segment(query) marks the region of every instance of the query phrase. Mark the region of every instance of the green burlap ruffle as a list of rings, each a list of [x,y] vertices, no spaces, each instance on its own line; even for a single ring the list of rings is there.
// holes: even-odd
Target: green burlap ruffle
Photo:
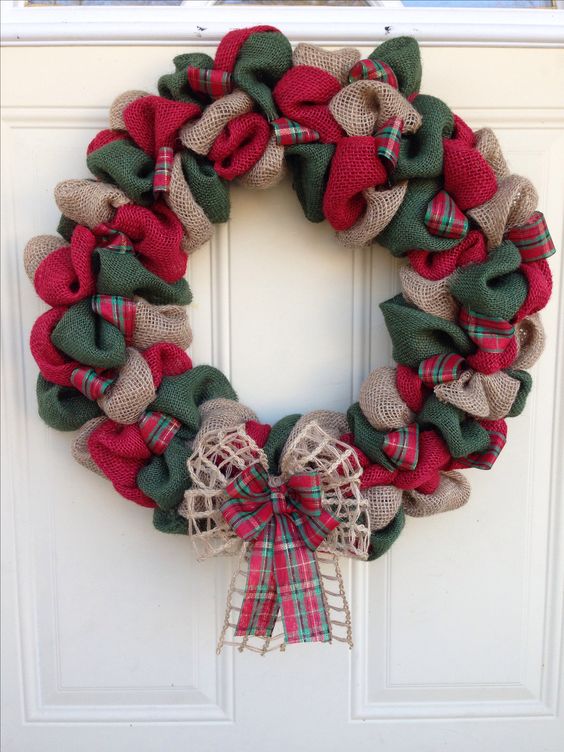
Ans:
[[[402,138],[398,162],[394,175],[394,180],[398,181],[406,179],[421,178],[435,178],[441,176],[443,171],[443,138],[451,137],[454,127],[454,120],[452,112],[444,102],[432,96],[420,95],[413,100],[412,104],[422,117],[422,124],[415,134]]]
[[[380,557],[387,552],[399,536],[403,529],[405,524],[405,514],[403,508],[400,507],[399,511],[389,524],[385,527],[371,533],[368,555],[368,561],[372,561]]]
[[[433,355],[452,353],[457,353],[464,356],[470,354],[475,348],[463,330],[455,323],[443,318],[432,315],[408,304],[401,294],[380,304],[393,346],[393,356],[395,361],[416,369],[422,360]]]
[[[330,166],[335,149],[335,144],[308,143],[291,146],[285,149],[285,159],[292,173],[293,180],[292,184],[302,207],[305,217],[311,222],[320,222],[325,219],[323,208],[323,198],[328,179]]]
[[[134,203],[146,206],[150,205],[154,202],[153,185],[154,163],[151,157],[128,140],[120,139],[109,143],[102,147],[90,153],[87,157],[87,167],[101,181],[117,185]]]
[[[137,257],[131,254],[117,254],[113,251],[103,248],[98,248],[94,253],[94,265],[97,276],[97,292],[101,294],[118,295],[129,298],[139,296],[151,303],[158,305],[170,304],[189,305],[192,299],[192,294],[187,280],[183,278],[174,283],[168,283],[144,267]]]
[[[186,535],[188,532],[188,524],[187,520],[179,515],[175,509],[163,509],[156,507],[153,512],[153,526],[160,532],[170,534],[179,534]]]
[[[301,414],[291,414],[281,419],[273,425],[263,450],[267,456],[269,468],[269,472],[274,475],[278,475],[280,471],[279,463],[284,446],[294,426],[301,417]]]
[[[51,340],[56,347],[71,358],[83,364],[102,369],[120,367],[125,363],[126,355],[126,346],[124,337],[118,328],[104,319],[92,310],[91,299],[87,298],[70,307],[59,321],[53,330]]]
[[[429,179],[414,179],[409,181],[408,187],[403,201],[391,221],[377,238],[378,243],[389,250],[395,256],[401,256],[412,250],[445,251],[460,243],[459,239],[445,238],[434,235],[429,232],[424,222],[427,206],[441,187],[440,181]]]
[[[400,92],[406,97],[420,90],[422,69],[419,45],[413,37],[395,37],[382,43],[369,55],[369,59],[376,60],[381,60],[391,67],[397,77]]]
[[[277,82],[292,65],[292,48],[287,38],[281,32],[258,32],[252,34],[242,45],[233,70],[233,79],[235,84],[249,95],[258,105],[268,120],[277,119],[278,113],[272,95],[272,90]]]
[[[201,417],[199,411],[199,406],[208,400],[222,397],[227,399],[236,400],[237,396],[225,375],[217,369],[208,365],[200,365],[178,376],[164,377],[159,388],[156,400],[147,408],[176,418],[181,421],[193,437],[197,432],[201,423]]]
[[[89,420],[102,414],[97,403],[88,399],[76,389],[55,384],[46,380],[40,373],[37,379],[36,392],[39,415],[46,424],[53,428],[63,431],[73,431],[78,429]]]
[[[428,397],[422,409],[416,417],[417,423],[423,428],[435,427],[442,436],[448,447],[451,454],[454,458],[466,457],[470,454],[486,450],[489,444],[489,432],[475,420],[469,417],[461,410],[450,404],[439,401],[434,394]]]
[[[61,214],[57,228],[58,234],[65,240],[70,244],[74,230],[78,223],[62,214]]]
[[[521,414],[525,407],[527,399],[532,388],[532,376],[528,372],[518,369],[507,369],[506,372],[509,376],[516,379],[520,382],[520,386],[519,390],[507,417],[515,417]]]
[[[522,306],[528,293],[528,285],[524,276],[519,270],[522,259],[517,248],[511,241],[506,241],[490,252],[484,262],[459,268],[449,279],[449,288],[454,297],[467,308],[482,315],[511,320]]]
[[[350,406],[347,412],[347,420],[351,431],[354,437],[354,443],[371,461],[380,465],[389,470],[394,470],[394,466],[382,450],[385,433],[377,430],[368,421],[357,402]]]
[[[174,73],[164,75],[159,78],[158,85],[158,91],[160,95],[165,98],[200,105],[204,102],[209,102],[209,98],[197,93],[192,92],[188,84],[186,71],[187,67],[196,67],[204,69],[213,67],[213,59],[208,55],[204,53],[186,53],[176,56],[173,60],[176,69]]]
[[[182,150],[181,161],[184,176],[196,202],[203,210],[211,223],[222,223],[228,221],[230,214],[230,200],[229,189],[226,182],[220,178],[210,161],[203,157],[199,157],[187,150]]]
[[[174,437],[163,454],[153,456],[147,465],[143,466],[137,475],[137,485],[148,497],[152,499],[162,508],[166,510],[171,510],[181,502],[185,491],[190,486],[190,480],[187,468],[187,461],[191,452],[191,445],[188,441],[194,437],[187,427],[183,426]]]

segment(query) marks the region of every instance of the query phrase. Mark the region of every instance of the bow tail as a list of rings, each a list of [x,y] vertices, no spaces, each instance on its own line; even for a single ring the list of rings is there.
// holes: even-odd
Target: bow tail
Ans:
[[[236,629],[236,636],[254,635],[260,637],[271,637],[279,609],[279,599],[274,572],[273,554],[274,550],[274,521],[266,525],[260,536],[251,545],[249,568],[243,601]]]
[[[328,642],[331,638],[330,628],[319,568],[315,552],[308,547],[292,522],[287,516],[281,516],[276,521],[276,533],[274,541],[274,573],[280,601],[286,643],[307,642]]]

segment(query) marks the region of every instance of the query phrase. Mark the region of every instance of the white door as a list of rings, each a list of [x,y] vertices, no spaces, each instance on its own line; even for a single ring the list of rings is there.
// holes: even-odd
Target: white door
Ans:
[[[524,414],[510,422],[509,444],[491,473],[472,472],[473,498],[464,509],[423,520],[409,519],[400,540],[381,561],[344,567],[352,605],[355,646],[299,646],[266,657],[215,650],[230,566],[225,560],[196,564],[188,540],[155,532],[148,511],[121,500],[108,484],[71,461],[68,436],[45,428],[36,414],[34,390],[36,368],[27,346],[30,327],[43,308],[22,270],[21,253],[28,237],[54,231],[58,217],[51,190],[60,179],[85,176],[84,150],[92,135],[104,125],[113,96],[127,89],[153,89],[157,76],[171,68],[171,58],[187,47],[14,47],[3,50],[4,233],[2,291],[4,454],[4,752],[145,752],[187,749],[196,752],[366,749],[396,752],[558,752],[564,743],[560,650],[562,634],[564,355],[561,252],[552,259],[556,290],[545,316],[549,346],[534,373],[535,389]],[[337,245],[329,226],[308,225],[287,182],[261,195],[234,188],[232,221],[191,262],[195,362],[212,362],[228,373],[241,399],[268,422],[295,411],[347,408],[369,369],[390,361],[390,347],[377,304],[397,291],[397,266],[382,249],[352,252]],[[425,47],[423,90],[443,98],[474,127],[494,126],[513,170],[532,178],[559,250],[564,222],[564,55],[560,49]]]

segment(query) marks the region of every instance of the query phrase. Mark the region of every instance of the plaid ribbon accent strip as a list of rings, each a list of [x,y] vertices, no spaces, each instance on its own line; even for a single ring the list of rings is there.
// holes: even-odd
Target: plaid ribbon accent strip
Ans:
[[[379,158],[383,160],[389,174],[395,169],[399,158],[400,149],[403,124],[403,120],[398,117],[392,117],[384,123],[377,132],[375,137],[377,154]]]
[[[103,236],[100,240],[100,247],[106,248],[117,253],[135,253],[134,247],[130,239],[122,232],[116,229],[110,228],[105,225],[100,225],[95,229],[95,233]]]
[[[464,358],[458,354],[454,353],[431,356],[421,361],[418,371],[419,377],[427,387],[432,389],[439,384],[451,382],[455,380],[459,377],[463,370]]]
[[[74,387],[78,389],[87,398],[94,401],[99,399],[105,393],[109,386],[113,383],[114,379],[109,377],[103,376],[97,373],[94,369],[86,367],[77,367],[71,372],[70,380]]]
[[[215,69],[205,68],[201,68],[194,66],[188,66],[186,71],[188,83],[190,87],[193,91],[209,95],[213,99],[217,99],[233,91],[233,85],[231,73]]]
[[[399,89],[398,79],[390,66],[384,62],[380,60],[362,59],[355,64],[351,69],[348,78],[350,84],[358,80],[377,80],[390,85],[395,89]]]
[[[147,446],[154,455],[162,455],[181,426],[181,422],[172,417],[156,411],[145,411],[138,422],[139,429],[143,439]]]
[[[485,470],[491,469],[505,445],[506,441],[506,435],[498,431],[489,431],[490,437],[490,442],[488,447],[484,452],[474,453],[465,458],[458,460],[459,465],[465,464],[465,466]]]
[[[429,203],[426,212],[424,222],[431,234],[447,238],[462,239],[468,233],[469,225],[468,219],[456,204],[452,198],[445,190],[440,190]]]
[[[403,470],[414,470],[417,465],[419,457],[419,425],[412,422],[409,426],[390,432],[385,435],[382,450],[396,467]]]
[[[136,304],[133,300],[119,296],[115,296],[102,294],[97,294],[92,297],[92,310],[110,323],[117,327],[123,334],[126,341],[130,341],[133,336],[135,328]]]
[[[319,140],[320,136],[318,132],[313,129],[303,126],[297,122],[284,117],[271,121],[276,141],[278,145],[286,146],[290,145],[314,142]]]
[[[339,521],[321,507],[322,493],[320,479],[317,473],[305,473],[292,476],[287,483],[277,488],[270,488],[268,474],[259,463],[245,470],[226,487],[227,500],[220,507],[226,520],[239,537],[251,544],[248,579],[236,630],[236,636],[254,635],[264,637],[270,637],[280,609],[286,642],[330,641],[330,630],[315,551]]]
[[[526,224],[513,228],[507,232],[506,237],[516,245],[519,250],[523,262],[531,262],[551,257],[556,251],[543,212],[535,211]]]
[[[494,317],[487,317],[468,309],[462,308],[459,314],[459,324],[466,332],[471,340],[477,345],[479,349],[485,352],[496,353],[503,353],[514,335],[515,331],[514,326],[509,322],[503,319]]]
[[[172,147],[163,146],[159,148],[155,165],[155,170],[153,180],[153,189],[154,193],[163,192],[169,192],[173,165],[174,153]]]

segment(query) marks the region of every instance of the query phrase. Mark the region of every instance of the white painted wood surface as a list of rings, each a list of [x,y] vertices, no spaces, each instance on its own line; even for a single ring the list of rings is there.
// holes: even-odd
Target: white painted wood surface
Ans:
[[[213,651],[225,597],[228,562],[195,563],[187,540],[154,532],[148,511],[120,499],[106,482],[74,464],[69,453],[70,436],[47,429],[37,418],[34,391],[36,368],[27,347],[30,327],[42,308],[23,271],[20,254],[30,235],[53,232],[58,218],[51,191],[58,179],[86,176],[83,152],[93,133],[104,125],[111,98],[127,88],[152,88],[180,49],[158,47],[14,48],[2,50],[3,247],[2,254],[3,446],[4,752],[149,752],[155,750],[338,750],[353,748],[399,752],[558,752],[564,741],[561,679],[564,413],[564,360],[561,253],[552,260],[556,291],[545,316],[550,345],[534,373],[535,388],[524,415],[510,421],[509,444],[490,473],[471,472],[474,493],[466,509],[423,520],[409,519],[402,537],[382,561],[346,567],[357,644],[351,654],[340,646],[302,646],[266,658]],[[390,361],[390,347],[377,304],[397,291],[397,264],[381,249],[351,252],[338,246],[329,227],[308,225],[287,183],[263,194],[233,189],[233,219],[190,261],[195,362],[212,362],[228,373],[241,397],[266,420],[317,407],[346,409],[370,368]],[[452,49],[424,49],[424,91],[440,96],[475,127],[495,127],[513,169],[534,180],[557,246],[561,249],[564,220],[564,108],[564,57],[561,50]]]

